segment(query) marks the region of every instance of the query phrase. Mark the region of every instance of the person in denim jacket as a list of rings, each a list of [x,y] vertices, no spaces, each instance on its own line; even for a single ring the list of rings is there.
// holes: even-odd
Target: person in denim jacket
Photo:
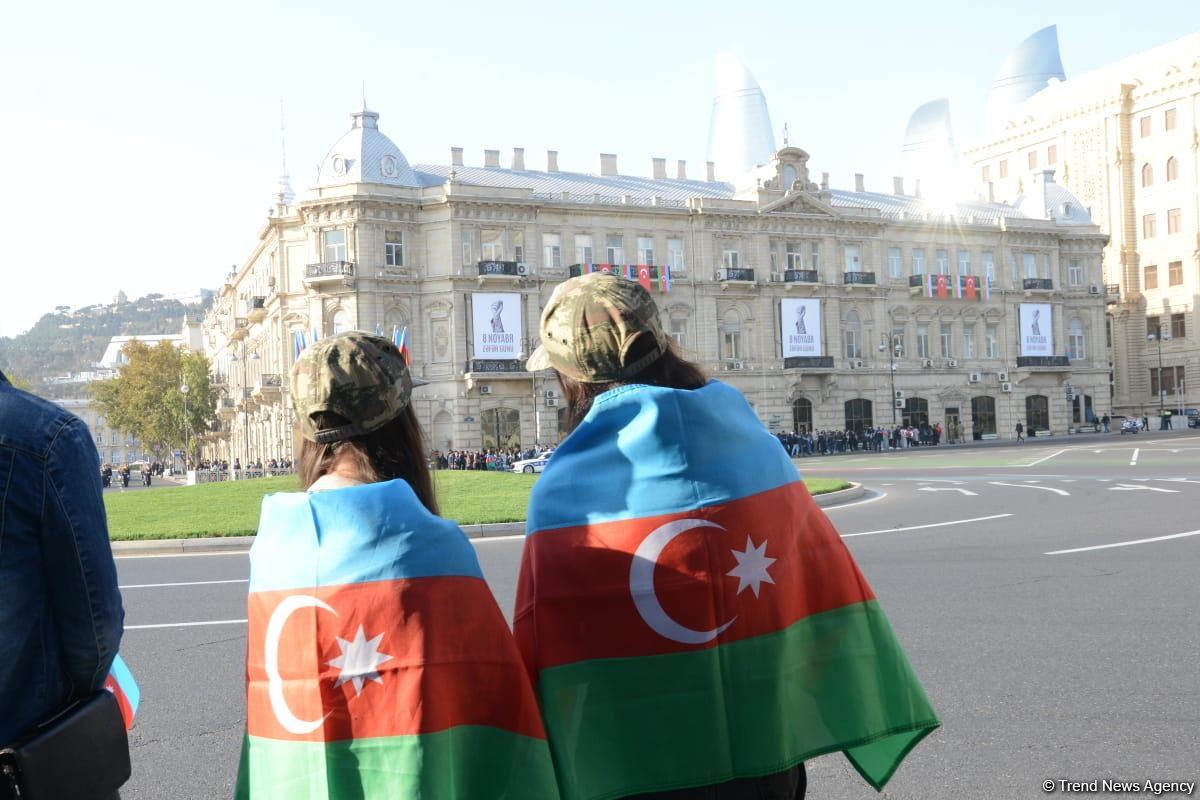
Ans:
[[[98,454],[85,423],[54,404],[17,390],[0,372],[0,748],[76,699],[101,687],[117,652],[123,629],[123,611],[102,500]]]

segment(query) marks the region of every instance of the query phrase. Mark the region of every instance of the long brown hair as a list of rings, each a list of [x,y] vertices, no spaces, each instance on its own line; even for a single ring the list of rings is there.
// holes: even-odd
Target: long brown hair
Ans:
[[[580,382],[556,372],[567,407],[567,431],[573,431],[589,412],[596,397],[617,386],[635,384],[690,390],[699,388],[707,384],[707,378],[700,367],[684,359],[677,353],[673,342],[668,342],[667,348],[662,355],[639,373],[624,381],[600,383],[588,383]],[[643,335],[631,345],[625,363],[630,363],[648,354],[655,345],[651,337]]]
[[[439,510],[426,460],[423,433],[412,407],[408,405],[402,413],[381,428],[368,434],[328,444],[317,444],[306,439],[302,441],[298,461],[298,470],[302,486],[306,491],[319,478],[331,471],[334,464],[344,456],[349,456],[359,479],[367,484],[400,478],[407,482],[427,510],[436,515]],[[349,422],[344,418],[328,411],[312,415],[319,431],[339,427]]]

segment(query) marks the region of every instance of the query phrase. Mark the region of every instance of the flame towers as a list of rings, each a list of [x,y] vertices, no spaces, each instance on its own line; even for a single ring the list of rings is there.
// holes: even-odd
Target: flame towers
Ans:
[[[750,171],[757,165],[767,163],[776,149],[765,96],[752,74],[736,56],[722,52],[717,56],[715,73],[716,87],[709,133],[708,160],[715,163],[716,176],[724,180],[731,180]]]

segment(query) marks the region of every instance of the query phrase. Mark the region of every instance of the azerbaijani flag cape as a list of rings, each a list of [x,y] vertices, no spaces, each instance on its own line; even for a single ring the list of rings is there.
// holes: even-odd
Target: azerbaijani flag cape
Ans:
[[[525,669],[505,621],[481,573],[474,550],[457,525],[428,513],[406,482],[397,480],[324,492],[275,494],[264,499],[258,536],[252,548],[248,607],[247,724],[235,796],[289,800],[312,798],[557,798],[553,769],[543,727]]]
[[[563,798],[588,800],[706,785],[775,773],[820,754],[842,750],[868,783],[881,790],[908,752],[940,723],[872,591],[836,531],[807,491],[790,459],[736,390],[715,380],[694,392],[645,386],[620,387],[598,397],[582,423],[556,450],[531,495],[526,546],[518,584],[515,633],[539,698]]]

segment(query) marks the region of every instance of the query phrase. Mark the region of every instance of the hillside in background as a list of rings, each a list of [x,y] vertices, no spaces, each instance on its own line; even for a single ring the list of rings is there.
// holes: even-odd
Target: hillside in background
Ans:
[[[181,332],[185,315],[190,319],[199,320],[211,304],[212,292],[201,292],[202,302],[186,303],[154,293],[132,301],[118,295],[118,301],[107,305],[95,305],[73,310],[60,306],[54,312],[43,315],[31,329],[14,337],[0,337],[0,370],[10,377],[26,382],[34,392],[47,396],[62,394],[61,387],[46,386],[44,379],[91,370],[102,356],[111,337],[121,335],[177,334]],[[79,386],[74,386],[73,393],[79,393]]]

